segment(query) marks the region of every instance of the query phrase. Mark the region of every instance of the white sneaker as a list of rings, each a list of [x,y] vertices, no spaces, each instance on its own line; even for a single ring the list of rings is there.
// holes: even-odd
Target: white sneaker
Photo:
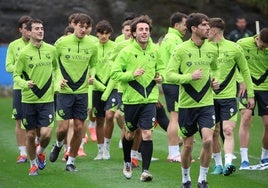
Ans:
[[[125,162],[124,165],[123,170],[123,174],[126,179],[130,179],[132,176],[132,167],[131,162]]]
[[[103,158],[103,152],[99,152],[95,158],[93,159],[96,160],[102,160]]]
[[[123,148],[122,141],[120,138],[118,145],[119,149],[122,149]]]
[[[110,158],[110,148],[106,146],[106,147],[103,148],[103,154],[102,159],[105,160],[109,160]]]
[[[140,181],[144,182],[151,181],[152,181],[153,177],[150,173],[149,171],[145,170],[144,170],[141,175],[140,177]]]
[[[181,156],[179,155],[175,155],[177,156],[168,156],[167,160],[169,161],[167,162],[181,162]]]

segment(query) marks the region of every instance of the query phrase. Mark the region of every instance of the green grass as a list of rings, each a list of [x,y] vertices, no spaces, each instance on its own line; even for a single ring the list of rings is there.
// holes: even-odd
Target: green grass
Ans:
[[[148,183],[142,183],[139,181],[140,169],[134,169],[132,180],[126,180],[122,174],[123,157],[122,150],[118,149],[118,142],[120,135],[118,127],[115,126],[111,147],[111,160],[107,161],[94,161],[93,159],[97,153],[96,143],[90,142],[85,145],[86,152],[88,156],[84,158],[76,158],[76,165],[79,171],[76,173],[69,173],[64,171],[65,167],[65,163],[61,161],[62,153],[60,155],[59,159],[54,163],[47,161],[47,166],[44,171],[39,170],[39,175],[35,177],[28,176],[29,163],[16,165],[16,160],[18,153],[14,131],[15,127],[14,122],[11,118],[11,108],[12,100],[9,98],[0,99],[0,188],[27,187],[70,188],[68,187],[117,188],[147,187],[162,188],[169,188],[180,187],[181,177],[180,163],[169,163],[165,161],[168,153],[167,146],[167,139],[166,134],[159,126],[154,132],[154,157],[158,157],[160,160],[151,163],[150,171],[154,177],[153,181]],[[238,171],[229,177],[208,175],[209,187],[226,188],[224,187],[233,188],[239,187],[248,188],[268,187],[268,171]],[[254,117],[253,125],[251,128],[251,141],[249,149],[250,159],[251,164],[258,164],[261,151],[261,146],[262,124],[259,117]],[[199,162],[198,158],[201,145],[199,135],[196,135],[196,142],[194,146],[193,156],[197,161],[191,165],[191,177],[195,188],[199,172]],[[235,153],[238,158],[232,162],[239,168],[240,162],[239,147],[237,143],[237,132],[236,134],[236,146]],[[51,143],[47,149],[47,155],[51,149],[52,145],[55,141],[55,133],[53,133]],[[213,162],[210,166],[210,171],[212,170]],[[236,132],[239,130],[237,126]]]

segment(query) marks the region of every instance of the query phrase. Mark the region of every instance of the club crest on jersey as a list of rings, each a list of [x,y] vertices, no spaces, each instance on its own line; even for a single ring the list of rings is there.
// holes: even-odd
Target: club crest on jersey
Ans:
[[[208,58],[212,58],[213,54],[212,52],[207,52],[206,55]]]
[[[192,66],[192,62],[188,62],[185,64],[189,67]]]
[[[50,54],[46,54],[46,58],[49,59],[51,58]]]
[[[89,53],[88,49],[84,49],[84,53],[86,54],[90,54]]]
[[[228,52],[223,52],[223,53],[225,57],[229,57],[229,56]]]
[[[151,52],[150,57],[154,59],[155,57],[153,53],[152,54]]]
[[[34,66],[33,64],[29,64],[28,66],[31,70]]]

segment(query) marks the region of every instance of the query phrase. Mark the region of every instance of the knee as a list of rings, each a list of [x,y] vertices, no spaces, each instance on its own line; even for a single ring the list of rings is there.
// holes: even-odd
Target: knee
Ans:
[[[128,132],[126,133],[125,134],[125,139],[129,141],[134,139],[134,133],[132,132]]]
[[[28,140],[35,140],[36,135],[34,131],[27,131],[27,134],[26,135]]]
[[[231,127],[227,127],[223,129],[223,132],[225,136],[232,136],[233,134],[233,128]]]
[[[152,131],[150,130],[142,130],[142,139],[145,140],[152,140]]]
[[[203,148],[206,150],[210,150],[208,149],[212,148],[212,143],[213,143],[212,139],[207,139],[203,140]]]
[[[183,147],[184,154],[185,153],[191,153],[193,148],[193,145],[188,145],[184,144]]]

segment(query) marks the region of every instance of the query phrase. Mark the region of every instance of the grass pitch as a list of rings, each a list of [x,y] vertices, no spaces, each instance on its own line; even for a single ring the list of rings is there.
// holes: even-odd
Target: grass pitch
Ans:
[[[154,143],[154,150],[153,157],[159,158],[159,161],[155,161],[151,163],[150,171],[153,176],[153,182],[140,182],[139,179],[141,171],[141,167],[133,170],[133,178],[127,181],[122,175],[123,159],[123,155],[122,150],[118,148],[118,143],[120,135],[119,128],[115,125],[111,146],[111,159],[107,161],[95,161],[93,160],[97,153],[97,144],[91,141],[85,145],[86,157],[79,157],[76,159],[77,173],[70,173],[65,171],[65,163],[61,161],[63,153],[62,151],[58,160],[54,163],[49,162],[48,156],[53,144],[55,143],[55,129],[49,146],[46,151],[47,155],[47,166],[43,171],[39,170],[39,175],[34,177],[28,176],[29,162],[22,164],[16,164],[16,160],[18,152],[15,136],[15,122],[10,118],[11,114],[12,98],[2,98],[0,101],[0,188],[31,187],[62,188],[84,187],[95,188],[148,188],[173,188],[181,186],[181,169],[179,163],[168,163],[166,160],[168,153],[166,133],[159,127],[155,129],[153,137]],[[239,171],[240,159],[238,140],[237,135],[238,125],[235,130],[236,145],[235,152],[237,159],[233,161],[237,168],[236,172],[230,176],[226,177],[219,175],[208,175],[209,186],[213,188],[237,188],[241,187],[246,188],[263,188],[268,187],[268,170],[260,171]],[[258,164],[261,151],[261,139],[263,127],[260,118],[255,115],[251,129],[251,140],[249,148],[249,158],[251,164]],[[196,162],[192,164],[191,169],[192,186],[196,187],[199,171],[199,162],[198,158],[201,145],[198,133],[196,136],[196,142],[194,146],[193,156]],[[214,163],[213,161],[210,166],[211,173]]]

